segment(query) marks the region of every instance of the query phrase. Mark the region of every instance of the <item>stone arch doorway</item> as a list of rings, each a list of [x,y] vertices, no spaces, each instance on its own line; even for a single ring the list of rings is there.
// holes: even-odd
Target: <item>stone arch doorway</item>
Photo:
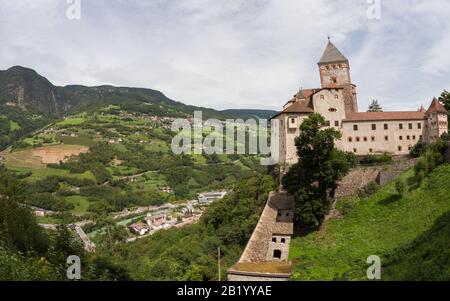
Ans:
[[[281,259],[282,251],[277,249],[278,250],[274,250],[273,255],[274,258],[277,259]]]

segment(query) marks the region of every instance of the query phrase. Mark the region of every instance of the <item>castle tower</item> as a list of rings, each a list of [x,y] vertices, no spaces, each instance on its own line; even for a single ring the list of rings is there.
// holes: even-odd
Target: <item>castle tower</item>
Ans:
[[[318,64],[319,68],[321,84],[322,88],[344,88],[345,111],[349,113],[358,112],[356,93],[356,86],[352,83],[350,73],[350,65],[348,60],[337,48],[333,43],[329,40],[325,50]]]
[[[434,98],[429,108],[426,112],[426,116],[427,120],[426,124],[427,132],[426,136],[427,138],[427,142],[431,143],[433,142],[444,134],[448,132],[448,112],[442,104],[435,98]]]

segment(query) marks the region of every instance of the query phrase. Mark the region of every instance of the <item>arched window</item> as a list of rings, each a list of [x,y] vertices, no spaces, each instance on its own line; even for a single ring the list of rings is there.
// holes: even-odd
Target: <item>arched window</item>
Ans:
[[[274,250],[273,257],[279,259],[281,259],[282,252],[280,251],[282,250]]]

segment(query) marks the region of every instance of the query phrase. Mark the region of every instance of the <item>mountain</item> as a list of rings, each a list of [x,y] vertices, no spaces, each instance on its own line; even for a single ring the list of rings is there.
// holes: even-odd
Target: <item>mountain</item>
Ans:
[[[231,110],[219,111],[207,108],[192,106],[181,103],[168,98],[160,91],[142,88],[116,87],[107,85],[91,87],[79,85],[55,86],[47,79],[31,69],[20,66],[15,66],[7,70],[0,71],[0,150],[18,138],[35,130],[57,119],[81,112],[92,112],[109,105],[119,105],[122,110],[163,116],[180,117],[191,117],[194,111],[203,111],[203,118],[231,119],[267,118],[274,115],[274,111],[252,110]]]
[[[7,70],[0,72],[0,108],[10,107],[46,116],[47,118],[62,117],[84,111],[92,111],[111,104],[123,106],[123,109],[161,115],[180,117],[193,114],[197,109],[203,111],[204,118],[217,118],[221,119],[232,118],[271,117],[274,111],[252,110],[232,110],[218,111],[206,108],[187,105],[170,99],[160,92],[152,89],[107,86],[109,85],[90,87],[75,85],[70,85],[62,87],[54,85],[47,79],[31,69],[19,66],[15,66]]]
[[[269,119],[278,113],[277,111],[269,110],[264,110],[244,109],[231,109],[227,110],[224,110],[220,112],[230,115],[236,116],[242,118],[254,118],[265,119]]]
[[[24,111],[39,113],[48,116],[56,116],[60,115],[62,106],[61,103],[63,98],[58,93],[58,89],[54,86],[45,78],[41,76],[33,70],[19,66],[15,66],[5,71],[0,71],[0,105],[5,106],[18,108]]]

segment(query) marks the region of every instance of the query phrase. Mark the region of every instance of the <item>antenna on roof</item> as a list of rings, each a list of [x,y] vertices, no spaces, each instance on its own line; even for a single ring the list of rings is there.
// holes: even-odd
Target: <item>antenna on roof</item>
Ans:
[[[329,42],[331,39],[331,38],[329,34],[327,36]]]

